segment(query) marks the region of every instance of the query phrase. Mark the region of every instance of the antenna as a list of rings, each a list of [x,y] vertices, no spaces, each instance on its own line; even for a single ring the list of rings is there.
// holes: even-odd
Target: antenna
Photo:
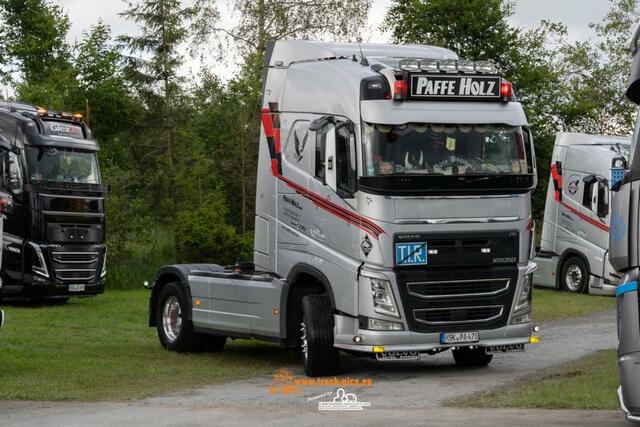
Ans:
[[[357,42],[361,55],[361,59],[360,64],[363,66],[369,66],[369,62],[368,61],[364,55],[361,45],[361,40],[362,39],[358,38]]]

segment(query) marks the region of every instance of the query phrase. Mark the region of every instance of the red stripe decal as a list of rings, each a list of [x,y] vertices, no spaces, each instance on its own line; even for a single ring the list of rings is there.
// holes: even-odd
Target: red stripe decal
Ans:
[[[262,113],[262,122],[266,138],[270,138],[274,137],[274,129],[270,111],[268,108],[263,108]]]
[[[262,108],[262,123],[267,141],[270,150],[272,174],[284,182],[291,188],[299,194],[308,199],[315,205],[372,235],[377,240],[380,234],[384,234],[384,230],[375,223],[318,195],[311,192],[305,188],[283,176],[280,167],[279,159],[281,151],[281,140],[279,124],[279,119],[277,112],[273,111],[268,108]],[[274,121],[278,124],[274,127]]]
[[[602,231],[609,232],[609,228],[607,225],[595,220],[594,219],[561,201],[559,201],[559,204],[564,207],[572,213],[576,215],[581,219],[586,222],[602,230]]]

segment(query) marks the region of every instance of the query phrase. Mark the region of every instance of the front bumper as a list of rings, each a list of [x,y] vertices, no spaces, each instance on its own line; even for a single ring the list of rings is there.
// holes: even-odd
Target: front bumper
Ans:
[[[617,392],[619,404],[621,409],[625,415],[626,420],[630,421],[631,422],[640,424],[640,416],[631,414],[631,413],[627,407],[624,402],[624,397],[623,393],[622,386],[619,386]]]
[[[105,280],[92,284],[85,284],[85,291],[69,291],[69,284],[57,284],[49,282],[43,283],[5,284],[2,288],[2,300],[9,300],[49,299],[90,296],[94,296],[105,292]]]
[[[479,330],[479,342],[464,344],[440,344],[440,333],[421,333],[410,331],[378,331],[358,329],[358,320],[347,316],[335,315],[336,334],[334,340],[335,347],[345,350],[368,353],[374,353],[374,346],[383,346],[386,352],[396,352],[411,351],[426,352],[439,349],[444,349],[464,346],[485,347],[500,346],[520,344],[528,344],[533,331],[533,326],[531,322],[507,326],[491,330]],[[354,343],[355,336],[359,337],[360,343]],[[470,326],[469,330],[474,329]]]

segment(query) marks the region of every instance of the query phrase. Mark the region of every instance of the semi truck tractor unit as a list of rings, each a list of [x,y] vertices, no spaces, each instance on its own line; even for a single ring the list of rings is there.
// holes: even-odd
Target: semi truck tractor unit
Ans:
[[[532,340],[531,299],[534,224],[531,217],[531,193],[537,184],[533,141],[521,105],[516,101],[511,84],[500,77],[492,63],[464,61],[447,49],[423,45],[339,44],[308,41],[277,41],[268,47],[265,62],[262,120],[257,177],[254,262],[226,268],[215,265],[180,265],[163,267],[155,279],[150,301],[150,325],[157,327],[161,343],[171,350],[220,349],[227,337],[250,337],[277,341],[286,346],[300,346],[308,375],[327,375],[336,371],[340,351],[384,360],[417,359],[421,353],[435,354],[452,348],[455,361],[461,366],[484,366],[492,360],[492,353],[521,351]]]
[[[22,103],[1,102],[0,107],[0,151],[2,178],[0,189],[0,198],[11,202],[5,213],[3,240],[2,275],[3,286],[0,293],[3,300],[20,299],[53,299],[62,303],[72,296],[96,295],[104,291],[106,270],[104,195],[107,188],[101,184],[97,154],[99,147],[80,115],[52,111]]]
[[[620,277],[608,261],[610,218],[610,187],[629,158],[630,138],[572,133],[559,133],[556,137],[551,166],[551,176],[548,185],[541,241],[535,260],[538,268],[534,276],[534,285],[566,290],[570,292],[606,295],[615,295]]]
[[[640,117],[639,115],[632,138],[628,164],[622,179],[612,186],[612,200],[611,229],[609,235],[610,252],[609,257],[612,267],[622,275],[617,291],[617,326],[619,342],[618,349],[618,363],[620,375],[620,385],[618,392],[620,406],[629,421],[640,422],[640,295],[638,289],[640,258],[640,147],[638,140],[640,133]],[[640,104],[640,22],[634,32],[628,46],[633,56],[633,60],[626,95],[634,104]]]

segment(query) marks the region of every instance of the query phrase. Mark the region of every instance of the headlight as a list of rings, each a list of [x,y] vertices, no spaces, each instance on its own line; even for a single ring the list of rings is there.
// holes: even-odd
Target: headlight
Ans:
[[[32,265],[32,271],[43,276],[48,278],[49,274],[43,254],[41,248],[36,244],[32,242],[28,243],[33,247],[35,252],[35,259]],[[36,260],[37,260],[38,265],[36,265]]]
[[[517,302],[515,312],[526,307],[530,304],[531,298],[532,284],[533,274],[529,274],[524,276],[522,289]]]
[[[386,280],[371,278],[371,289],[374,306],[374,310],[378,313],[396,317],[400,317],[398,312],[390,282]]]

